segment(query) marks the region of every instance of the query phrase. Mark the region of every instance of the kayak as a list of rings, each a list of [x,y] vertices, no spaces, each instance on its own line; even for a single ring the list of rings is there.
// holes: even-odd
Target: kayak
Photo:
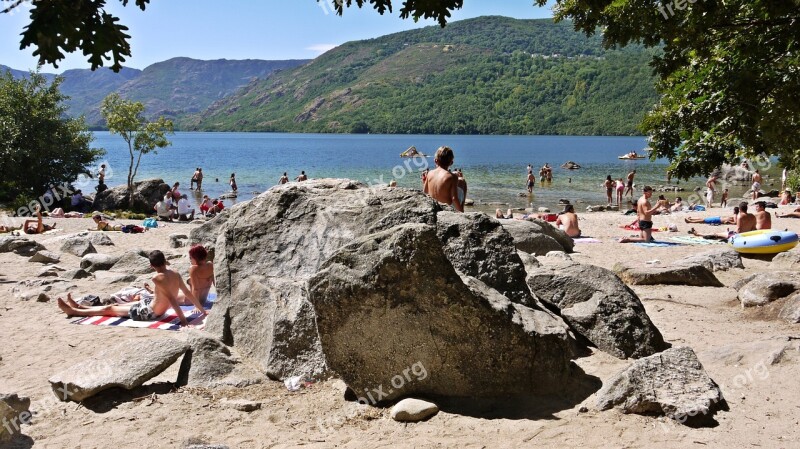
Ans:
[[[618,159],[625,160],[633,160],[644,159],[647,157],[645,156],[638,156],[633,157],[626,155],[622,156],[619,156]]]
[[[769,230],[758,230],[735,235],[728,240],[734,250],[740,253],[751,254],[774,254],[790,250],[798,245],[798,235],[792,231]]]

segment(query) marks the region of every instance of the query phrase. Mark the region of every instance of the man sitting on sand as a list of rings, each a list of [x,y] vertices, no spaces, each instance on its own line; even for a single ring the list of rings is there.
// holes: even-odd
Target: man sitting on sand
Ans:
[[[564,212],[558,216],[555,224],[569,236],[575,238],[580,237],[581,233],[578,224],[578,219],[577,215],[574,211],[573,205],[567,204],[564,208]]]
[[[649,200],[652,195],[653,191],[652,187],[648,185],[643,188],[643,194],[637,202],[636,208],[640,233],[640,237],[629,238],[625,237],[620,239],[619,243],[643,242],[648,243],[653,241],[652,234],[652,226],[653,228],[652,213],[659,209],[660,206],[652,207]]]
[[[129,304],[100,306],[96,307],[81,307],[68,296],[67,301],[57,298],[58,307],[68,316],[97,316],[128,317],[137,321],[152,321],[165,314],[170,307],[174,310],[183,326],[189,325],[178,303],[178,295],[179,291],[183,292],[203,315],[208,314],[184,282],[179,274],[170,270],[166,266],[166,260],[164,254],[157,249],[148,254],[151,266],[157,273],[152,279],[155,286],[153,298],[148,297],[137,302]]]
[[[51,230],[55,228],[55,224],[51,225],[44,224],[42,220],[41,207],[37,204],[35,211],[37,218],[36,220],[26,220],[23,225],[21,229],[27,234],[41,234],[47,231]]]
[[[444,204],[451,205],[459,212],[463,212],[464,210],[458,195],[458,177],[449,171],[449,167],[453,164],[454,158],[454,154],[452,149],[446,146],[438,147],[434,160],[437,168],[429,173],[426,178],[423,188],[424,192],[440,203]]]
[[[214,285],[214,273],[213,264],[207,261],[208,253],[206,249],[201,245],[195,245],[189,251],[189,256],[191,264],[189,271],[189,276],[188,285],[193,294],[201,304],[205,304],[212,285]],[[179,294],[179,298],[183,304],[190,304],[185,295]]]
[[[757,201],[755,204],[756,212],[753,214],[756,218],[756,229],[759,230],[767,229],[771,229],[771,217],[770,213],[765,210],[766,203],[763,201]]]

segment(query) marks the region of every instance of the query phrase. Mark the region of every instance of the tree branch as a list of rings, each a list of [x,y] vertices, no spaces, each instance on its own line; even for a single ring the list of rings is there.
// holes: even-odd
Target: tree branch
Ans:
[[[1,11],[0,10],[0,14],[3,14],[11,12],[14,9],[19,6],[27,0],[16,0],[15,2],[8,7]]]

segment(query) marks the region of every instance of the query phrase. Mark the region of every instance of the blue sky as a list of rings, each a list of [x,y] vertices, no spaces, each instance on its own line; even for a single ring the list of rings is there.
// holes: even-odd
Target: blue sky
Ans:
[[[431,21],[415,23],[411,20],[400,20],[397,14],[403,0],[396,0],[395,12],[382,16],[370,8],[360,9],[353,7],[346,9],[343,17],[334,15],[331,0],[319,3],[314,0],[154,0],[143,13],[130,2],[124,9],[118,0],[108,0],[108,10],[121,17],[121,21],[130,28],[132,55],[124,65],[141,69],[153,63],[180,56],[202,59],[311,59],[330,48],[348,41],[365,39],[400,31],[435,24]],[[24,4],[18,11],[0,16],[0,64],[21,70],[34,68],[37,60],[32,56],[33,48],[19,50],[19,35],[28,21],[29,4]],[[492,1],[466,0],[464,9],[454,12],[451,21],[486,15],[501,15],[518,18],[542,18],[553,16],[550,7],[540,8],[533,5],[533,0],[508,0]],[[50,65],[43,67],[42,71],[52,73],[74,68],[89,68],[88,64],[81,53],[70,55],[55,68]]]

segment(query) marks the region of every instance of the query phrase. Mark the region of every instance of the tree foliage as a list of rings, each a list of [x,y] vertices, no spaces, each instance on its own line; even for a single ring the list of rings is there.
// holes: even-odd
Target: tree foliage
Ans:
[[[779,157],[782,165],[796,169],[800,164],[800,0],[743,0],[557,0],[556,20],[571,19],[576,29],[592,34],[601,29],[606,47],[624,46],[633,43],[663,47],[663,54],[654,58],[652,65],[660,79],[657,85],[662,100],[645,119],[641,129],[651,137],[652,157],[668,157],[672,162],[671,170],[679,177],[707,174],[723,163],[763,154]],[[536,0],[541,6],[546,0]]]
[[[82,118],[74,119],[65,118],[65,96],[59,92],[61,79],[57,77],[51,84],[40,73],[31,73],[29,77],[22,79],[15,79],[7,72],[0,77],[0,174],[0,200],[8,201],[20,196],[31,198],[41,195],[50,184],[72,183],[81,174],[88,172],[87,167],[103,154],[103,150],[90,148],[93,137],[88,131]]]
[[[156,154],[158,148],[164,148],[171,144],[166,135],[173,132],[173,122],[162,117],[152,122],[147,121],[143,116],[144,106],[141,102],[135,102],[121,98],[118,94],[112,93],[104,99],[101,108],[101,113],[106,121],[109,131],[113,134],[119,134],[127,144],[129,150],[130,160],[127,182],[129,203],[132,209],[134,201],[134,181],[143,155],[150,153]]]

